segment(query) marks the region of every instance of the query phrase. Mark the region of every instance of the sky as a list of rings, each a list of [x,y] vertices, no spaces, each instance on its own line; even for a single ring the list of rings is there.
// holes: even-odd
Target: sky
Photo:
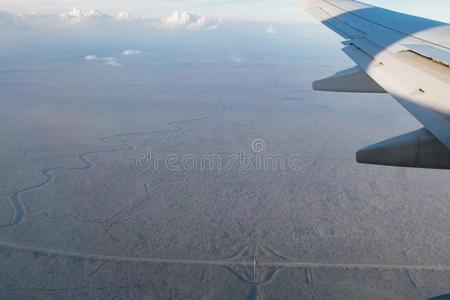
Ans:
[[[75,7],[86,10],[95,9],[110,14],[115,14],[121,11],[127,11],[135,15],[160,18],[169,14],[176,10],[197,13],[227,20],[244,22],[249,21],[270,22],[275,23],[312,22],[312,18],[306,15],[297,5],[296,0],[247,0],[243,1],[229,0],[132,0],[126,1],[94,0],[0,0],[0,10],[16,13],[28,13],[32,12],[47,13],[59,13],[67,11]],[[368,0],[367,3],[439,20],[450,22],[450,3],[446,0],[434,0],[431,6],[429,1],[415,0]]]
[[[321,39],[334,39],[339,46],[339,37],[320,24],[302,10],[295,0],[249,0],[243,1],[227,0],[131,0],[124,2],[105,0],[0,0],[0,58],[3,64],[16,62],[31,63],[76,62],[95,66],[120,67],[132,62],[131,57],[136,61],[157,53],[161,55],[171,53],[175,57],[191,60],[193,54],[203,58],[213,53],[233,62],[239,62],[253,54],[262,43],[266,49],[269,41],[280,47],[292,47],[292,41],[305,43],[305,39],[316,39],[312,44],[318,52],[321,46]],[[447,0],[435,0],[433,7],[426,1],[410,0],[406,6],[405,1],[369,0],[371,4],[439,20],[450,22],[450,5]],[[127,55],[121,55],[125,50],[129,50]]]

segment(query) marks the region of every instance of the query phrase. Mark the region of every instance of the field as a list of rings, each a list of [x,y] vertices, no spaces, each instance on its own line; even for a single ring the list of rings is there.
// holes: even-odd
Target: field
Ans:
[[[323,53],[310,53],[307,59],[259,59],[228,63],[168,61],[111,69],[101,66],[56,64],[51,70],[15,65],[1,71],[0,152],[1,156],[0,217],[0,298],[129,299],[424,299],[449,292],[449,184],[449,172],[358,165],[353,155],[360,147],[418,128],[419,124],[388,96],[317,93],[310,90],[310,81],[350,64],[336,53],[336,57]]]

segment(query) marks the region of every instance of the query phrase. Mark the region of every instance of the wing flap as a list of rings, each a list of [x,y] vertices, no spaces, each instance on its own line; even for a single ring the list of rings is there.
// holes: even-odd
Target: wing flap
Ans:
[[[415,43],[417,44],[402,44],[405,48],[409,49],[414,52],[433,60],[448,66],[450,65],[450,52],[445,49],[438,46],[435,46],[428,44],[423,43],[419,44]]]
[[[360,40],[353,45],[348,46],[342,50],[363,69],[373,79],[398,101],[407,110],[415,117],[436,137],[450,150],[450,102],[442,100],[447,99],[448,91],[448,84],[402,61],[394,55],[389,53],[377,54],[376,46],[369,41],[364,41]]]

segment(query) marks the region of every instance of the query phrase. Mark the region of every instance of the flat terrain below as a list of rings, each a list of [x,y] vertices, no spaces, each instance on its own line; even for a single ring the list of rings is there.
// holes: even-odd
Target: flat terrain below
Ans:
[[[1,183],[0,192],[0,298],[128,299],[427,299],[450,291],[450,236],[449,172],[366,166],[355,163],[354,153],[361,147],[418,128],[419,124],[388,96],[317,93],[310,91],[310,81],[347,64],[340,59],[326,68],[319,63],[320,56],[312,61],[254,61],[224,65],[206,63],[195,67],[178,62],[109,69],[99,66],[57,66],[54,70],[2,71],[0,126]]]

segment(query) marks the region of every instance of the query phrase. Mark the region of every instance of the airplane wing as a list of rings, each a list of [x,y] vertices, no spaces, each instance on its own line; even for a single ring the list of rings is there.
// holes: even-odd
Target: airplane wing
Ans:
[[[366,4],[358,1],[344,0],[298,0],[305,10],[325,25],[344,38],[342,50],[356,63],[354,67],[313,83],[314,90],[344,92],[388,93],[392,96],[422,124],[425,128],[361,149],[357,154],[358,162],[371,164],[442,169],[450,169],[450,25],[440,22],[404,14]]]

